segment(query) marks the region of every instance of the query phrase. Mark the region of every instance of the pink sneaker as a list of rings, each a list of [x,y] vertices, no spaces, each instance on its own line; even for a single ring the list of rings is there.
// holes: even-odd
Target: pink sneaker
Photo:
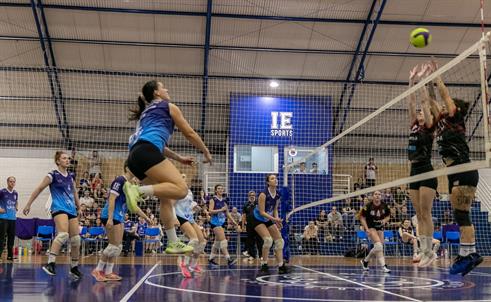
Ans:
[[[106,282],[107,281],[121,281],[122,279],[122,277],[114,273],[112,273],[105,275]]]
[[[106,277],[103,271],[99,271],[95,269],[91,272],[91,275],[97,280],[95,281],[102,282],[106,281]]]
[[[195,267],[190,266],[189,268],[191,272],[200,273],[202,273],[203,272],[200,266],[198,265],[194,266]]]
[[[184,262],[181,262],[179,266],[182,274],[185,278],[192,278],[192,274],[191,273],[188,269]]]

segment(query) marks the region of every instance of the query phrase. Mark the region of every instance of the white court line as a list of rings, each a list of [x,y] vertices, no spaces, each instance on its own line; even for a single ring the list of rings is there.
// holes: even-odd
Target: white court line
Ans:
[[[369,289],[383,293],[405,299],[410,301],[421,302],[422,302],[422,300],[418,300],[410,297],[394,293],[381,289],[369,286],[365,284],[354,281],[344,278],[331,274],[324,272],[319,271],[304,267],[299,265],[295,265],[295,267],[301,268],[301,269],[316,273],[330,277],[335,279],[353,284]]]
[[[140,279],[138,283],[136,283],[134,287],[119,301],[122,302],[127,302],[136,291],[145,281],[155,269],[156,267],[160,265],[161,261],[159,261]]]

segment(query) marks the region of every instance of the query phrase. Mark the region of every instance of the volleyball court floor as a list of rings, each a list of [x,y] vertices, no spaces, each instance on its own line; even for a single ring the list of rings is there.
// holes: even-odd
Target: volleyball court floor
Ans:
[[[177,269],[175,257],[163,256],[151,256],[143,258],[121,257],[115,269],[124,279],[119,282],[96,282],[90,274],[97,261],[96,255],[84,258],[80,267],[85,276],[79,281],[72,280],[68,274],[68,259],[60,256],[56,277],[50,277],[42,271],[41,266],[46,257],[40,256],[27,259],[22,258],[16,263],[0,263],[0,301],[88,301],[92,302],[125,301],[176,301],[180,302],[269,301],[491,301],[491,258],[487,258],[479,267],[465,277],[448,275],[449,260],[440,259],[434,267],[422,269],[412,266],[410,258],[394,258],[388,259],[392,272],[385,275],[379,268],[371,267],[370,271],[363,273],[357,259],[337,257],[304,256],[294,258],[291,263],[292,271],[289,275],[278,275],[276,269],[272,267],[269,275],[259,276],[257,267],[241,261],[233,268],[207,269],[201,274],[189,279],[184,278]]]

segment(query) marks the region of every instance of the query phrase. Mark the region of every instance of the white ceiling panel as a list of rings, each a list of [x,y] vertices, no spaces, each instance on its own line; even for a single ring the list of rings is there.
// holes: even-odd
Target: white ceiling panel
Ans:
[[[341,25],[330,23],[324,23],[316,22],[314,27],[309,45],[309,49],[318,49],[341,50],[353,50],[356,48],[356,44],[362,31],[363,25],[357,24],[345,24]]]
[[[12,35],[19,36],[38,37],[37,30],[34,21],[32,10],[30,7],[26,8],[6,7],[0,7],[0,35]]]
[[[416,21],[420,21],[423,17],[431,0],[413,0],[409,1],[403,0],[392,0],[387,2],[382,15],[382,20]]]
[[[321,79],[345,79],[350,64],[353,56],[345,55],[315,55],[311,54],[306,56],[304,68],[302,75],[303,77]]]
[[[259,53],[251,51],[244,52],[236,51],[212,50],[210,53],[209,69],[210,75],[245,75],[249,76],[253,75],[255,70],[256,58]]]
[[[313,32],[312,27],[313,29],[314,23],[287,22],[263,21],[259,39],[259,47],[288,48],[295,48],[304,49],[310,47],[310,39]]]
[[[47,10],[47,18],[49,25],[50,33],[53,38],[69,38],[99,40],[116,41],[127,41],[134,42],[203,44],[203,39],[205,17],[158,15],[127,14],[96,12],[85,12],[66,10]]]
[[[143,1],[117,0],[106,0],[102,1],[98,0],[81,0],[77,1],[67,0],[44,0],[43,4],[76,5],[91,7],[121,8],[130,9],[162,10],[188,11],[197,12],[206,12],[206,0],[147,0]]]
[[[262,52],[258,54],[255,66],[255,75],[266,76],[291,77],[297,77],[302,73],[306,56],[305,54],[272,53],[266,53]]]
[[[201,49],[154,48],[145,47],[96,45],[86,45],[63,43],[57,43],[55,49],[57,55],[57,59],[60,65],[69,68],[80,68],[101,69],[125,71],[157,72],[170,73],[188,73],[193,74],[202,70],[203,52]]]
[[[382,57],[372,56],[367,58],[365,66],[365,80],[382,80],[393,81],[398,73],[404,61],[404,57]]]
[[[44,66],[44,62],[40,45],[40,43],[36,41],[20,41],[2,40],[0,43],[0,65],[5,66]]]
[[[0,72],[0,96],[17,96],[40,97],[50,97],[51,95],[47,73],[42,71],[41,72],[27,71],[15,71],[6,69]],[[26,83],[30,83],[26,87]]]
[[[296,17],[323,18],[340,18],[344,19],[366,17],[366,12],[369,8],[370,2],[365,0],[355,0],[351,1],[341,0],[326,1],[322,0],[312,0],[308,1],[300,0],[271,0],[267,1],[255,0],[237,0],[233,1],[221,0],[215,0],[213,3],[213,13],[225,13],[251,15],[268,15],[273,16]]]
[[[211,44],[214,45],[243,46],[257,47],[260,33],[262,25],[262,21],[258,20],[242,20],[223,18],[212,18],[211,35]]]

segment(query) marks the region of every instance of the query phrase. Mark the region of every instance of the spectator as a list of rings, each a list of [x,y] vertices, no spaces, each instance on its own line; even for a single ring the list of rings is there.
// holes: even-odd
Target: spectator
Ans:
[[[88,162],[89,166],[89,174],[92,175],[96,175],[101,173],[102,162],[102,158],[99,155],[97,150],[93,150],[92,155]]]
[[[93,194],[95,201],[99,203],[99,204],[103,204],[106,199],[108,198],[107,193],[107,191],[103,188],[101,183],[98,183],[96,187],[93,193]]]
[[[86,205],[81,203],[80,208],[79,214],[81,222],[80,221],[80,225],[83,225],[82,220],[83,219],[85,221],[89,215],[87,208],[87,206]]]
[[[400,208],[400,213],[402,220],[408,219],[409,218],[408,211],[407,207],[405,206],[404,206]]]
[[[230,215],[232,219],[228,219],[227,227],[229,230],[233,230],[234,229],[236,224],[233,222],[240,222],[242,217],[237,208],[235,207],[233,207],[231,212]],[[237,231],[241,232],[240,231],[240,227],[239,226]]]
[[[316,220],[316,224],[318,228],[318,232],[320,237],[320,240],[325,241],[325,236],[328,231],[327,229],[329,224],[328,217],[325,210],[321,210]]]
[[[137,234],[137,228],[136,224],[129,219],[129,214],[125,214],[124,228],[123,241],[124,245],[123,246],[123,252],[124,256],[128,256],[128,254],[131,250],[135,250],[131,246],[134,241],[134,240],[139,239],[138,235]]]
[[[145,236],[145,231],[148,226],[148,225],[144,219],[145,218],[139,217],[139,219],[137,225],[137,234],[139,237],[140,238],[144,238]]]
[[[391,229],[395,229],[402,224],[402,220],[401,216],[397,210],[397,208],[393,206],[389,206],[390,214],[389,226]]]
[[[67,171],[73,173],[75,177],[77,172],[78,166],[78,161],[76,158],[76,149],[72,147],[70,159],[70,164],[67,168]]]
[[[309,172],[314,174],[318,174],[318,166],[316,162],[314,162],[311,164],[311,168]]]
[[[90,180],[89,173],[86,171],[85,171],[82,176],[82,177],[79,181],[79,183],[80,187],[84,190],[88,190],[90,187]]]
[[[296,173],[304,174],[307,173],[306,164],[305,162],[302,162],[299,164],[299,168],[296,169],[295,172]]]
[[[245,242],[245,246],[246,250],[243,254],[244,256],[249,257],[249,261],[253,261],[262,251],[262,247],[263,241],[261,237],[257,233],[254,228],[254,216],[253,212],[257,202],[256,195],[255,191],[248,191],[248,200],[244,205],[242,211],[242,229],[247,231],[247,237]]]
[[[314,223],[314,221],[309,221],[308,225],[304,227],[303,238],[303,244],[305,251],[306,254],[319,254],[318,230],[317,226]]]
[[[365,184],[367,187],[371,187],[375,185],[376,183],[376,173],[378,168],[377,167],[374,162],[374,158],[372,157],[371,157],[366,165],[365,164],[364,171]]]
[[[365,187],[364,185],[363,178],[358,178],[357,183],[356,181],[353,185],[353,190],[355,191],[363,189]]]
[[[92,191],[95,191],[99,184],[100,185],[102,186],[102,180],[101,175],[100,173],[96,173],[93,178],[91,182],[91,187]]]
[[[382,201],[388,205],[392,205],[394,202],[394,198],[391,192],[391,191],[390,187],[389,189],[386,189],[382,195]]]
[[[198,219],[198,225],[201,230],[202,230],[204,238],[207,239],[208,239],[210,234],[210,230],[209,228],[205,228],[204,223],[204,221],[200,219],[199,221]]]
[[[354,226],[355,222],[355,217],[356,211],[352,205],[351,204],[351,200],[346,198],[344,207],[342,209],[342,220],[345,221],[346,227],[351,228]]]
[[[103,227],[102,222],[99,216],[97,219],[96,217],[95,226],[96,227]]]
[[[411,222],[409,219],[405,219],[403,223],[401,224],[400,224],[398,232],[399,232],[399,236],[401,239],[402,243],[409,244],[413,246],[413,263],[419,262],[421,258],[421,255],[419,254],[418,241],[412,226],[411,227]]]
[[[407,195],[399,186],[396,190],[396,193],[394,197],[394,204],[398,209],[406,205],[407,201]]]
[[[6,243],[7,249],[7,261],[13,261],[13,250],[15,238],[16,228],[16,220],[17,218],[16,213],[18,210],[18,193],[14,188],[16,184],[16,179],[13,175],[7,178],[7,188],[0,190],[0,263],[6,237],[7,241]]]
[[[145,215],[146,213],[147,217],[151,217],[153,215],[152,212],[151,208],[149,207],[147,207],[145,211]]]
[[[441,225],[453,224],[453,218],[449,209],[446,209],[443,214],[441,221]]]
[[[97,202],[94,202],[93,205],[92,210],[94,214],[97,217],[95,218],[100,218],[101,210],[102,210]]]
[[[158,228],[160,233],[156,236],[145,236],[146,239],[153,240],[159,240],[159,242],[153,243],[148,243],[145,245],[145,249],[147,253],[150,253],[155,254],[162,244],[161,241],[163,236],[162,227],[157,218],[153,217],[152,216],[151,221],[153,221],[153,225],[147,227],[150,228]]]
[[[331,232],[335,237],[338,236],[340,240],[341,238],[342,240],[341,231],[341,230],[343,226],[343,222],[342,215],[338,212],[336,207],[334,206],[333,206],[330,213],[328,215],[328,220],[332,230]]]
[[[92,208],[95,201],[93,200],[95,199],[90,196],[90,192],[88,191],[84,191],[83,193],[83,197],[80,198],[80,204],[86,206],[86,208]]]

